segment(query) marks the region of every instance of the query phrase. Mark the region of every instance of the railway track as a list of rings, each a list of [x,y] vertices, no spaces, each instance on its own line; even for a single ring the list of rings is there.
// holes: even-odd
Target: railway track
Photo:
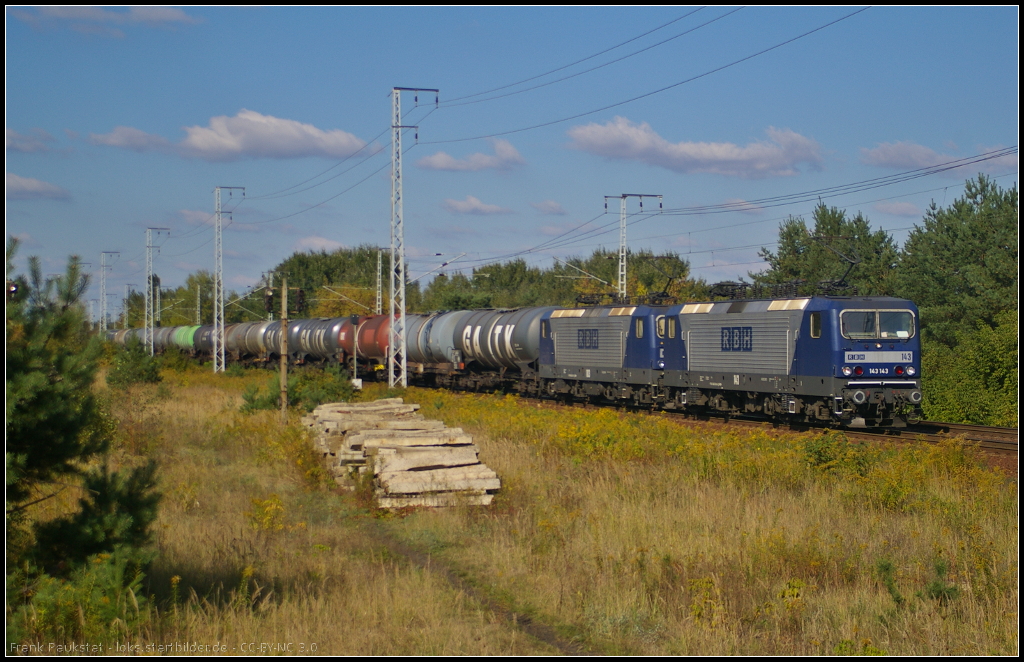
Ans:
[[[917,424],[903,429],[843,429],[848,438],[869,441],[921,441],[936,443],[953,438],[960,437],[978,443],[981,450],[1016,457],[1018,445],[1018,428],[1009,428],[927,421],[922,421]],[[678,419],[751,427],[785,428],[795,432],[806,432],[821,431],[822,427],[809,424],[789,424],[756,418],[732,416],[679,413],[666,410],[666,414]],[[584,403],[567,404],[549,400],[533,400],[538,406],[547,407],[597,408],[594,404]],[[631,411],[651,411],[646,409],[625,408]]]

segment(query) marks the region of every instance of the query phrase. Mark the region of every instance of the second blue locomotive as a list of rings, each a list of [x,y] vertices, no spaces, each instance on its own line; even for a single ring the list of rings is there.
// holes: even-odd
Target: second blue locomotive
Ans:
[[[832,422],[851,427],[902,427],[920,417],[920,345],[917,330],[918,309],[908,300],[881,297],[810,297],[772,300],[739,300],[685,304],[667,307],[627,306],[554,311],[542,319],[538,373],[548,394],[623,400],[670,409],[704,409],[730,414],[760,414],[779,418]]]

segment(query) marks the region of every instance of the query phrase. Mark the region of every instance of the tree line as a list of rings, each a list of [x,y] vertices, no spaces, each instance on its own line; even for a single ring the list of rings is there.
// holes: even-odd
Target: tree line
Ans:
[[[887,231],[873,227],[867,216],[819,203],[809,221],[795,215],[782,222],[775,250],[760,250],[769,267],[732,286],[784,290],[803,295],[819,293],[893,296],[912,300],[919,306],[929,417],[958,421],[1016,425],[1018,211],[1017,188],[1003,189],[984,174],[966,182],[964,195],[945,207],[933,202],[901,248]],[[477,308],[512,308],[547,305],[571,306],[581,302],[611,302],[617,288],[618,254],[600,248],[589,255],[557,260],[549,267],[535,267],[520,259],[438,274],[426,285],[418,281],[407,284],[407,311],[416,312]],[[295,253],[273,268],[275,286],[286,276],[290,288],[302,288],[307,309],[297,312],[291,295],[291,315],[327,317],[373,314],[377,307],[378,247],[361,246],[330,251]],[[627,292],[635,300],[663,295],[682,301],[707,300],[727,292],[691,275],[689,262],[677,253],[629,252]],[[207,323],[212,319],[212,276],[203,271],[190,275],[185,285],[163,293],[160,321],[164,326]],[[247,293],[226,295],[225,319],[229,323],[278,317],[280,301],[265,310],[264,283]],[[136,293],[129,303],[129,326],[142,324],[142,294]],[[381,309],[388,310],[388,258],[383,255]]]

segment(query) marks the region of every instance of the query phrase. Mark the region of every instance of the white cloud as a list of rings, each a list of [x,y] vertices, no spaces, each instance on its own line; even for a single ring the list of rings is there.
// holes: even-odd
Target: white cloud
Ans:
[[[907,141],[902,141],[894,143],[879,143],[877,147],[873,149],[861,148],[861,159],[863,163],[874,166],[904,169],[912,169],[928,167],[954,160],[956,157],[940,154],[927,147]]]
[[[916,205],[908,202],[901,202],[883,201],[873,205],[878,212],[899,216],[913,217],[922,215]]]
[[[539,203],[530,203],[531,206],[538,211],[538,213],[545,215],[566,215],[567,213],[560,203],[552,200],[545,200]]]
[[[188,137],[177,147],[182,154],[212,161],[230,161],[242,158],[293,158],[313,156],[344,158],[363,147],[365,143],[351,134],[341,130],[324,131],[311,125],[292,120],[278,118],[243,109],[234,117],[220,116],[212,118],[208,127],[185,127]]]
[[[525,164],[525,160],[508,140],[492,139],[491,142],[494,149],[494,155],[488,155],[481,153],[474,153],[463,159],[457,159],[444,152],[439,152],[433,155],[422,158],[417,162],[417,166],[424,169],[451,171],[478,171],[486,169],[506,170],[521,165]]]
[[[33,128],[30,135],[23,135],[9,128],[6,128],[5,143],[6,149],[24,153],[49,151],[50,147],[46,144],[56,140],[53,136],[41,128]]]
[[[939,153],[932,149],[909,141],[900,141],[895,143],[880,143],[873,149],[861,148],[861,159],[863,163],[874,166],[898,169],[917,169],[931,167],[958,160],[962,157]],[[969,168],[973,171],[981,170],[987,172],[1011,170],[1018,167],[1018,156],[1014,153],[992,159],[963,166],[947,171],[952,176],[958,178],[965,176],[962,168]],[[983,147],[978,145],[977,153],[982,154],[1002,149],[1006,146]]]
[[[981,168],[990,172],[1014,170],[1018,168],[1019,158],[1017,154],[1007,154],[975,165],[976,168]],[[998,145],[994,146],[977,146],[977,153],[983,154],[1003,149],[1005,149],[1005,145]]]
[[[512,209],[504,208],[497,205],[489,204],[484,203],[474,196],[468,195],[466,200],[462,201],[451,199],[446,199],[442,204],[442,208],[452,213],[459,214],[487,215],[504,214],[514,213]]]
[[[763,208],[757,205],[738,198],[732,198],[725,200],[725,204],[732,205],[732,210],[738,212],[753,215],[757,215],[763,212]]]
[[[633,160],[679,172],[704,172],[748,178],[795,175],[797,171],[796,166],[802,163],[818,169],[823,162],[819,143],[788,129],[767,128],[768,140],[741,146],[731,143],[686,142],[670,143],[655,132],[647,122],[637,124],[617,115],[614,120],[602,125],[594,123],[571,128],[567,133],[573,141],[569,147],[612,159]]]
[[[189,226],[197,226],[202,225],[208,222],[212,223],[213,219],[213,213],[209,211],[193,210],[182,209],[178,210],[178,214]]]
[[[222,116],[212,117],[207,127],[193,126],[183,128],[187,135],[181,143],[172,144],[164,138],[130,127],[118,126],[110,134],[90,134],[89,141],[94,144],[118,147],[138,151],[168,151],[181,156],[219,162],[239,160],[245,158],[274,158],[279,159],[309,157],[345,158],[362,148],[366,143],[354,135],[338,129],[325,131],[311,125],[243,109],[234,117]]]
[[[301,251],[315,252],[326,251],[332,251],[345,247],[339,242],[318,236],[308,236],[301,239],[295,243],[292,250],[296,252]]]
[[[127,149],[138,152],[153,151],[166,151],[171,149],[170,142],[160,136],[149,134],[135,128],[123,126],[117,126],[110,134],[96,134],[90,133],[88,140],[91,144],[109,146]]]
[[[36,179],[21,177],[11,173],[6,173],[6,196],[8,200],[37,200],[41,199],[64,200],[70,200],[71,196],[69,192],[56,185]]]
[[[141,25],[170,27],[179,24],[192,24],[201,23],[202,19],[191,16],[180,9],[169,7],[131,7],[124,11],[112,10],[86,6],[44,6],[30,10],[22,8],[9,11],[12,16],[30,25],[35,29],[67,27],[80,33],[118,38],[124,38],[124,32],[111,26]]]
[[[11,234],[10,237],[17,239],[23,248],[36,248],[41,247],[41,244],[27,232],[21,232],[23,233]]]

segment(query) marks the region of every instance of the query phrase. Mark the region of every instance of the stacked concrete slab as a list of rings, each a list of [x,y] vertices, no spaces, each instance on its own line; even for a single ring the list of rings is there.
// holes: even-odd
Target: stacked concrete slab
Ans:
[[[496,473],[480,462],[472,437],[459,428],[448,428],[440,421],[429,420],[417,412],[419,405],[405,404],[400,397],[364,403],[338,403],[321,405],[302,421],[315,430],[317,449],[322,452],[338,484],[348,485],[355,474],[373,473],[376,497],[380,508],[414,506],[488,505],[501,485]]]

